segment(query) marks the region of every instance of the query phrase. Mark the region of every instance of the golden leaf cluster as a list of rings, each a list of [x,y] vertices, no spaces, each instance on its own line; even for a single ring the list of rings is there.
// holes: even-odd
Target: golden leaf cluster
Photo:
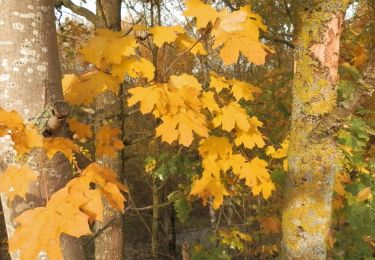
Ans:
[[[213,208],[218,208],[223,202],[224,196],[229,194],[225,187],[225,183],[221,179],[230,173],[234,174],[239,179],[245,181],[245,185],[250,187],[254,196],[261,194],[265,199],[269,198],[275,187],[271,179],[267,169],[267,163],[257,157],[249,161],[242,155],[237,153],[233,153],[232,146],[227,138],[225,137],[210,136],[210,137],[201,141],[199,149],[199,152],[202,158],[202,163],[203,169],[202,178],[194,182],[191,192],[191,195],[197,195],[203,199],[204,205],[209,197],[213,197]]]
[[[60,248],[60,237],[62,233],[76,237],[91,234],[89,223],[95,220],[99,221],[103,221],[103,208],[101,195],[104,195],[111,205],[118,210],[123,211],[125,199],[121,191],[127,192],[127,187],[117,181],[115,173],[108,168],[102,167],[96,163],[92,163],[82,172],[80,176],[72,180],[63,188],[52,195],[45,207],[38,207],[24,212],[15,219],[19,226],[9,242],[9,247],[10,253],[20,249],[21,256],[21,260],[36,259],[38,255],[41,251],[45,251],[48,255],[50,259],[62,260],[63,258]],[[90,185],[93,182],[97,187],[93,190]]]
[[[196,25],[198,29],[204,28],[211,24],[212,28],[211,33],[214,39],[213,48],[220,48],[220,56],[226,66],[237,62],[240,53],[246,57],[251,62],[258,65],[264,64],[267,50],[271,51],[259,41],[259,30],[266,31],[267,27],[263,24],[259,15],[253,13],[249,5],[243,7],[236,11],[230,13],[226,10],[218,11],[209,5],[199,0],[188,0],[186,4],[187,9],[184,13],[185,16],[196,17]]]

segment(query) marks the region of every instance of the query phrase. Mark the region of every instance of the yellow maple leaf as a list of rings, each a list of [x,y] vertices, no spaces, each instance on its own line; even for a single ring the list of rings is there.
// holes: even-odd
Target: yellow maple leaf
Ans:
[[[37,147],[42,147],[43,145],[43,139],[41,135],[38,132],[36,128],[30,125],[28,125],[21,131],[12,131],[11,137],[14,143],[14,148],[18,153],[18,154],[22,155],[29,152],[32,148]]]
[[[255,145],[260,148],[264,147],[265,144],[263,135],[261,133],[258,128],[263,126],[263,123],[259,121],[256,117],[251,117],[248,121],[250,125],[250,127],[248,131],[243,131],[237,128],[235,142],[236,146],[240,146],[242,143],[247,149],[252,149]]]
[[[268,171],[266,167],[268,166],[267,162],[256,157],[250,161],[245,163],[240,166],[235,168],[233,166],[233,172],[241,179],[245,179],[245,184],[250,187],[254,196],[256,196],[262,193],[263,198],[268,199],[271,195],[272,191],[275,190],[275,186],[271,179]]]
[[[192,88],[198,91],[200,91],[202,90],[202,86],[194,76],[190,75],[183,73],[185,74],[177,75],[172,75],[168,83],[168,86],[178,89],[185,89]]]
[[[367,187],[363,189],[357,194],[357,197],[358,201],[365,201],[372,198],[371,189],[371,187]]]
[[[122,62],[121,63],[117,65],[113,65],[112,68],[111,72],[113,76],[118,77],[122,81],[127,73],[130,77],[136,78],[141,77],[145,78],[149,81],[150,81],[154,78],[154,74],[155,70],[153,63],[146,59],[141,57],[139,60],[135,58],[123,58]]]
[[[202,198],[204,206],[207,202],[207,200],[211,195],[214,199],[212,205],[213,208],[215,209],[219,208],[223,201],[224,196],[229,194],[220,180],[208,173],[203,172],[203,174],[202,178],[193,182],[193,185],[190,194],[192,195],[196,195]]]
[[[200,99],[202,103],[203,108],[206,108],[212,113],[220,111],[220,108],[215,99],[214,96],[215,95],[214,92],[210,91],[206,91],[208,92],[203,92],[203,93],[200,98]]]
[[[264,63],[266,54],[265,48],[263,44],[259,42],[259,29],[266,31],[266,28],[261,21],[260,17],[251,12],[250,6],[244,6],[240,10],[233,12],[229,15],[225,12],[222,12],[219,22],[215,26],[212,31],[212,35],[214,36],[214,43],[213,47],[216,48],[221,47],[220,56],[226,65],[229,65],[237,62],[240,53],[241,53],[255,64],[259,65]],[[242,19],[246,13],[246,19]]]
[[[19,113],[13,110],[14,111],[9,111],[9,112],[0,108],[0,137],[7,135],[10,131],[20,131],[24,129],[23,119]]]
[[[231,103],[221,108],[221,112],[217,114],[217,115],[213,120],[212,122],[215,127],[217,127],[221,125],[223,130],[230,132],[236,127],[241,130],[245,132],[249,130],[250,126],[250,125],[246,111],[236,102],[231,102]]]
[[[34,126],[28,124],[24,124],[21,116],[18,112],[14,111],[9,112],[4,110],[0,108],[0,137],[10,134],[11,138],[14,143],[14,149],[18,152],[19,156],[29,152],[32,148],[37,147],[43,147],[42,137]]]
[[[92,179],[85,176],[80,176],[73,179],[66,184],[65,188],[67,192],[66,196],[73,196],[75,199],[80,201],[81,203],[79,206],[80,210],[88,216],[89,222],[98,221],[103,221],[103,213],[102,194],[99,189],[92,189],[89,182],[92,182]]]
[[[170,43],[174,42],[177,38],[178,34],[184,32],[184,30],[181,26],[177,25],[175,26],[157,26],[153,27],[149,30],[153,37],[153,41],[156,46],[160,48],[165,43]]]
[[[216,20],[220,17],[220,15],[214,8],[209,5],[203,3],[202,1],[198,0],[187,0],[186,3],[187,10],[184,13],[185,16],[191,17],[195,17],[196,19],[196,26],[198,29],[206,27],[208,23],[210,23],[214,24]]]
[[[254,93],[261,93],[261,92],[260,88],[254,86],[246,82],[237,80],[231,80],[230,83],[232,84],[231,91],[231,92],[237,101],[239,101],[242,99],[246,100],[247,101],[253,101],[254,99]]]
[[[194,54],[195,55],[207,55],[207,53],[202,43],[201,42],[197,42],[197,40],[185,34],[178,34],[178,36],[176,40],[177,45],[182,49],[188,49],[190,53]]]
[[[30,183],[35,181],[38,179],[38,175],[30,168],[26,165],[21,166],[19,167],[14,165],[10,165],[3,173],[0,177],[0,192],[5,192],[7,195],[10,202],[12,202],[15,196],[17,195],[25,199],[26,194],[29,188]]]
[[[223,77],[218,76],[216,73],[211,73],[210,78],[210,87],[215,89],[217,93],[219,93],[224,89],[229,89],[230,87],[230,86],[227,80]]]
[[[350,178],[346,175],[348,174],[342,173],[337,173],[335,177],[334,190],[337,194],[341,196],[345,196],[346,193],[345,188],[345,184],[350,183]]]
[[[185,113],[181,113],[174,115],[166,115],[161,118],[163,123],[159,125],[156,129],[156,137],[160,136],[162,140],[170,144],[177,139],[180,144],[186,146],[190,146],[193,140],[193,132],[202,137],[208,137],[208,129],[206,125],[206,121],[205,117],[201,114],[194,113],[193,111],[186,111]]]
[[[121,211],[124,211],[124,206],[125,198],[120,191],[126,192],[128,191],[127,187],[121,183],[117,180],[117,176],[115,172],[109,168],[101,166],[97,163],[93,163],[86,167],[82,173],[82,177],[86,178],[87,183],[93,182],[99,186],[100,190],[106,198],[112,207]]]
[[[229,141],[226,137],[210,136],[206,139],[204,139],[200,142],[199,151],[200,155],[203,157],[211,157],[215,159],[222,158],[220,159],[225,159],[229,157],[232,153],[232,146],[229,142]]]
[[[81,53],[85,61],[95,64],[97,68],[101,68],[102,69],[106,68],[111,64],[117,64],[121,63],[122,57],[128,57],[135,54],[135,50],[138,45],[134,36],[130,35],[125,36],[123,32],[114,32],[107,29],[97,29],[94,36],[87,42],[86,46],[81,49]]]
[[[63,89],[65,100],[72,104],[79,105],[88,105],[92,104],[97,96],[102,93],[106,91],[111,91],[117,95],[119,88],[119,81],[110,75],[101,71],[93,71],[85,74],[81,76],[69,75],[64,75],[62,82]]]
[[[133,106],[139,102],[140,102],[140,110],[142,114],[144,114],[151,113],[154,109],[156,106],[159,111],[165,111],[165,108],[167,104],[162,97],[164,96],[163,89],[159,84],[156,84],[156,85],[148,87],[140,87],[140,86],[129,89],[128,92],[132,95],[127,101],[129,107]]]
[[[46,153],[49,159],[52,159],[57,152],[60,152],[64,154],[66,158],[70,160],[71,162],[73,159],[73,152],[79,152],[79,147],[75,144],[74,144],[72,140],[66,138],[60,137],[55,137],[51,138],[46,138],[43,140],[44,146],[45,150],[46,148]]]
[[[70,131],[76,134],[81,139],[87,138],[91,138],[92,137],[92,133],[91,126],[80,122],[77,120],[73,118],[71,118],[67,120],[69,127]]]
[[[53,194],[45,207],[38,207],[24,212],[14,219],[19,225],[9,242],[9,247],[10,253],[20,249],[21,260],[36,259],[39,253],[42,251],[46,252],[50,259],[62,260],[63,258],[60,248],[60,236],[63,233],[76,237],[91,234],[88,222],[88,216],[81,211],[79,207],[87,201],[82,197],[70,196],[67,188],[64,188]],[[33,239],[29,240],[31,236]]]
[[[107,125],[102,127],[101,127],[97,133],[96,138],[96,155],[99,156],[108,155],[106,156],[115,157],[118,153],[118,151],[124,148],[124,145],[122,141],[116,137],[121,134],[121,130],[117,128],[111,128],[111,127]]]
[[[289,137],[285,138],[281,144],[280,143],[281,148],[274,150],[276,149],[272,146],[267,147],[266,152],[266,154],[271,156],[272,158],[277,159],[283,158],[287,157],[288,153],[289,145]]]

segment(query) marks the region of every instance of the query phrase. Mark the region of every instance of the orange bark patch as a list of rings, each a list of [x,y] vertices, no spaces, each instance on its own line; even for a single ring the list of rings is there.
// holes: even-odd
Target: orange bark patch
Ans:
[[[329,79],[331,83],[336,84],[338,77],[338,71],[339,49],[340,37],[342,29],[343,16],[342,12],[337,14],[333,15],[333,17],[327,24],[327,26],[322,43],[317,43],[310,47],[310,50],[314,55],[321,63],[324,67],[328,68],[329,74]]]

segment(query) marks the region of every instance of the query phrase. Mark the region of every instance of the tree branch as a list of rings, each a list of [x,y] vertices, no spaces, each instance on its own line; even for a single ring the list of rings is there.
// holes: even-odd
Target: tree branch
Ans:
[[[56,6],[60,6],[62,5],[70,10],[75,13],[86,18],[87,20],[91,22],[95,25],[97,22],[97,18],[95,14],[89,10],[81,6],[79,6],[75,4],[70,0],[57,0]]]
[[[358,79],[359,86],[354,90],[353,97],[349,103],[341,104],[332,112],[326,117],[322,119],[311,134],[310,136],[314,139],[314,137],[321,137],[331,133],[336,132],[349,117],[365,102],[367,98],[371,96],[375,91],[375,55],[368,63],[368,65],[363,74],[363,76],[359,81]]]

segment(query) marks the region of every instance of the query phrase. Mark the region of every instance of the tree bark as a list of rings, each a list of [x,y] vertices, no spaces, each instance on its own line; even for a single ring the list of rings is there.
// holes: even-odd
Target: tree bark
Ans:
[[[341,168],[341,153],[336,143],[334,134],[328,132],[322,135],[311,135],[315,127],[337,107],[337,93],[339,45],[344,13],[349,4],[349,1],[338,0],[314,1],[294,1],[297,21],[295,51],[295,61],[293,89],[291,136],[291,142],[288,155],[289,169],[285,207],[282,216],[283,237],[282,242],[282,259],[326,259],[326,239],[329,233],[331,220],[333,184],[335,175]]]
[[[3,109],[17,111],[28,121],[35,119],[45,111],[54,105],[56,101],[63,99],[61,84],[61,76],[59,64],[55,26],[54,6],[52,0],[0,0],[0,103]],[[72,176],[70,164],[66,158],[61,155],[56,155],[52,160],[48,160],[46,156],[40,151],[34,151],[26,160],[30,167],[39,173],[38,184],[32,185],[25,201],[19,198],[15,199],[11,205],[6,196],[2,194],[1,198],[8,237],[11,237],[15,230],[16,226],[13,219],[25,210],[39,206],[44,206],[48,197],[57,190],[63,187]],[[0,138],[0,171],[4,170],[8,165],[17,163],[15,159],[16,153],[12,148],[9,137]],[[76,238],[64,236],[61,245],[65,259],[84,259],[82,250]],[[18,259],[19,255],[13,254],[11,259]],[[47,180],[44,184],[43,180]]]
[[[103,222],[95,225],[96,232],[97,231],[107,227],[95,240],[95,260],[104,260],[108,259],[115,260],[120,260],[124,259],[124,236],[123,217],[121,213],[114,209],[112,209],[108,203],[104,201],[104,207]],[[121,0],[96,0],[97,19],[96,28],[107,28],[116,31],[121,31]],[[122,95],[122,91],[119,92],[120,98],[110,93],[104,93],[97,99],[96,108],[99,109],[105,109],[109,106],[111,106],[110,110],[99,118],[97,118],[97,126],[104,123],[106,124],[110,123],[114,127],[121,128],[123,119],[121,114],[123,102],[119,102],[119,99],[123,99]],[[96,157],[96,160],[103,165],[111,168],[118,174],[119,179],[123,179],[123,167],[123,163],[120,155],[115,158],[110,158],[106,156],[100,157]],[[114,102],[118,105],[113,106]]]
[[[97,0],[96,3],[97,22],[95,23],[96,28],[107,28],[116,31],[120,31],[121,29],[121,0]]]

